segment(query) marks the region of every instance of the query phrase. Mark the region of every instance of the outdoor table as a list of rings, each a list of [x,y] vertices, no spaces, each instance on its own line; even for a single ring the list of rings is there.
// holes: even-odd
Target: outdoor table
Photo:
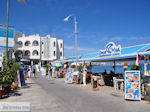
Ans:
[[[114,78],[113,77],[114,85],[115,90],[119,90],[119,83],[120,85],[120,90],[123,91],[124,91],[124,79],[120,79]]]

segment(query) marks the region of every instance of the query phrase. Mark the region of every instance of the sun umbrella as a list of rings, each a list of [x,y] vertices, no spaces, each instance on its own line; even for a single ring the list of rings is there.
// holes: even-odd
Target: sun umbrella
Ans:
[[[63,65],[59,63],[56,63],[51,66],[56,67],[61,67]]]
[[[17,63],[20,64],[22,66],[24,66],[24,63],[20,62]]]

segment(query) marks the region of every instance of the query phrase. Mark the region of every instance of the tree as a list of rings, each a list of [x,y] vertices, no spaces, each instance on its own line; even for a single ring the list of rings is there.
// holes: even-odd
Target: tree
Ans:
[[[16,61],[16,62],[20,62],[21,58],[22,60],[23,55],[22,51],[18,50],[14,53]]]

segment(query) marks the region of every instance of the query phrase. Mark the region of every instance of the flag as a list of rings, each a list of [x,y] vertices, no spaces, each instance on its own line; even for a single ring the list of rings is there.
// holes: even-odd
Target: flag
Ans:
[[[141,60],[142,56],[138,54],[138,65],[140,61]]]
[[[138,54],[137,57],[136,61],[136,65],[139,66],[139,63],[142,57],[142,56]]]

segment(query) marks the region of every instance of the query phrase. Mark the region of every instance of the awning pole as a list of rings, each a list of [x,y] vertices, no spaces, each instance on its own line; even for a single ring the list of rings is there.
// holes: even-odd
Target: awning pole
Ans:
[[[138,59],[138,55],[137,53],[136,61],[136,65],[139,66]]]
[[[116,65],[115,64],[115,60],[114,62],[114,68],[113,66],[114,70],[114,75],[115,73],[115,69]]]
[[[148,75],[147,70],[147,56],[144,56],[144,75],[148,76],[146,75]]]

